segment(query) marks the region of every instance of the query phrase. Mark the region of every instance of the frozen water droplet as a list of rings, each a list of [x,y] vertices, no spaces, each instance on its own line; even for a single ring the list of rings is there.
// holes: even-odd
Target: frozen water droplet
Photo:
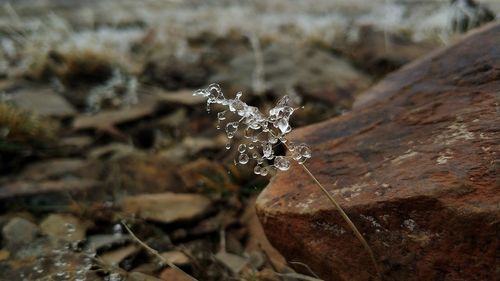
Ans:
[[[245,152],[246,150],[246,145],[244,144],[240,144],[238,147],[238,151],[241,153]]]
[[[269,143],[274,144],[275,144],[279,141],[278,140],[275,136],[271,135],[270,135],[268,139]]]
[[[228,151],[231,147],[231,143],[227,143],[225,147]]]
[[[231,122],[226,124],[226,133],[228,138],[233,138],[238,128],[238,122]]]
[[[286,157],[282,156],[276,156],[274,162],[274,166],[278,169],[282,171],[284,171],[288,170],[290,166],[290,162],[289,161]]]
[[[297,161],[299,161],[302,157],[302,155],[300,154],[298,149],[291,150],[290,148],[291,152],[292,150],[292,158]]]
[[[245,153],[243,153],[239,155],[238,160],[239,163],[244,165],[244,164],[248,163],[249,159],[248,155]]]
[[[279,118],[275,123],[275,127],[276,127],[280,130],[282,134],[284,134],[286,133],[289,126],[287,120],[283,119],[285,118]]]
[[[311,158],[312,154],[310,148],[304,145],[303,144],[300,148],[301,155],[306,158]]]
[[[197,90],[192,94],[195,96],[201,96],[206,97],[210,94],[204,89],[199,89],[201,90]]]
[[[238,99],[233,99],[235,100],[230,100],[228,104],[229,106],[229,110],[232,112],[237,112],[239,115],[245,108],[246,104]]]
[[[254,149],[254,145],[255,144],[252,143],[248,144],[248,149]]]
[[[258,165],[257,164],[254,168],[254,173],[258,175],[259,174],[261,173],[261,167]]]
[[[263,149],[263,158],[267,158],[271,156],[272,154],[273,153],[271,144],[267,143],[265,143],[262,145]]]
[[[268,174],[268,169],[265,167],[263,167],[260,171],[260,175],[263,176],[269,175]]]
[[[217,115],[218,120],[224,120],[226,119],[225,115],[226,111],[221,111],[223,112],[219,112]]]

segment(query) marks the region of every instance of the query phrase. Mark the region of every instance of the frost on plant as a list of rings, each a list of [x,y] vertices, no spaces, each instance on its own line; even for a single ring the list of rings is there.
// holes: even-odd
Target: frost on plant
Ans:
[[[120,70],[116,69],[113,72],[113,76],[107,81],[105,85],[99,86],[91,90],[86,100],[87,108],[88,112],[98,112],[106,103],[113,107],[126,107],[138,103],[137,88],[138,80],[134,77],[127,77],[122,74]]]
[[[193,95],[202,96],[207,98],[207,111],[210,111],[211,104],[220,104],[228,109],[217,113],[218,123],[217,128],[221,129],[221,122],[227,119],[227,113],[231,114],[236,117],[235,121],[227,121],[224,126],[226,134],[229,140],[233,139],[239,131],[243,137],[243,141],[238,145],[238,154],[236,162],[243,165],[253,161],[257,162],[253,172],[264,176],[268,175],[271,169],[285,171],[289,169],[291,161],[296,161],[301,164],[311,157],[311,152],[308,146],[304,144],[296,145],[287,142],[286,136],[292,129],[289,123],[290,117],[297,108],[293,108],[289,103],[289,97],[285,96],[279,100],[275,107],[269,110],[267,115],[263,114],[257,107],[251,106],[240,100],[242,93],[238,92],[233,100],[225,97],[219,85],[215,84],[211,84],[206,88],[195,91]],[[275,155],[274,147],[281,141],[290,152],[287,156]],[[226,147],[228,150],[231,146],[230,141]]]

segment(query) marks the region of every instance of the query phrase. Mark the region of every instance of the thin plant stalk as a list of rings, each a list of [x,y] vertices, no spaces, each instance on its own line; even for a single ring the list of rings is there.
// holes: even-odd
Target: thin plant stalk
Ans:
[[[273,160],[273,165],[267,167],[280,171],[287,171],[290,167],[290,159],[296,160],[301,165],[304,170],[318,186],[336,208],[347,223],[363,246],[369,254],[377,273],[378,279],[382,281],[382,276],[373,252],[365,239],[345,212],[333,197],[303,163],[311,157],[311,153],[310,148],[303,144],[297,146],[287,145],[285,136],[292,130],[288,120],[296,109],[289,105],[290,98],[286,95],[278,101],[275,107],[271,108],[268,115],[263,114],[258,108],[248,105],[240,99],[242,95],[240,91],[233,100],[226,98],[218,84],[211,84],[207,88],[198,90],[193,93],[196,96],[201,96],[207,98],[207,111],[209,111],[211,104],[219,104],[228,107],[230,112],[241,118],[236,122],[228,122],[226,125],[226,134],[228,139],[232,139],[237,131],[241,124],[246,127],[244,137],[250,150],[255,148],[254,142],[258,142],[258,146],[262,148],[261,152],[253,152],[252,157],[258,162],[254,169],[254,173],[264,176],[268,175],[268,168],[262,166],[267,160]],[[249,158],[246,143],[241,143],[238,148],[238,163],[243,165],[249,162]],[[288,151],[292,152],[292,155],[275,155],[273,151],[273,146],[279,139],[285,146]],[[217,114],[218,122],[227,118],[225,116],[227,109]],[[258,136],[263,132],[267,138],[259,139],[255,136],[254,130],[260,131]],[[225,147],[230,149],[230,145]]]
[[[327,197],[329,200],[335,207],[339,212],[343,219],[349,226],[354,233],[357,238],[361,243],[365,249],[369,254],[372,262],[376,270],[377,274],[379,280],[382,280],[382,275],[374,254],[371,248],[363,236],[349,217],[338,203],[334,198],[303,163],[298,163],[302,168],[310,177],[313,181]]]
[[[173,263],[164,257],[160,255],[157,251],[149,246],[137,237],[126,224],[125,222],[122,222],[122,224],[130,235],[131,235],[133,239],[149,252],[159,259],[160,260],[172,268],[184,274],[188,277],[189,280],[194,281],[199,281],[178,267]]]

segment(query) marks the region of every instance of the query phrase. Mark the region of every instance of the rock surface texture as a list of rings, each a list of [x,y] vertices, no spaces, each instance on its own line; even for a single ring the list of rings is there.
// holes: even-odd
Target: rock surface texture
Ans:
[[[500,23],[489,25],[470,34],[459,42],[416,61],[387,77],[358,99],[352,112],[333,119],[297,130],[291,138],[296,142],[306,142],[313,147],[313,159],[306,163],[309,168],[342,205],[373,248],[383,272],[384,280],[498,280],[500,267]],[[375,272],[367,254],[335,209],[299,166],[295,165],[287,173],[279,173],[259,197],[256,204],[259,216],[269,240],[288,260],[307,264],[315,273],[326,280],[374,280]]]

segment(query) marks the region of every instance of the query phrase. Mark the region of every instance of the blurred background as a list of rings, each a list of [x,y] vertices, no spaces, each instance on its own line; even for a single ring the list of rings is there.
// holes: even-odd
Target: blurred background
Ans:
[[[253,211],[253,199],[270,179],[252,174],[252,167],[234,165],[234,149],[227,150],[225,133],[216,129],[214,112],[207,114],[205,100],[192,96],[192,91],[219,82],[228,97],[241,90],[247,102],[264,110],[269,109],[277,99],[286,94],[302,109],[293,114],[292,127],[300,127],[348,112],[356,96],[392,71],[433,50],[453,43],[460,35],[498,17],[500,10],[500,0],[391,0],[241,1],[219,0],[195,1],[70,0],[10,1],[0,0],[0,226],[2,233],[0,252],[0,280],[186,280],[179,273],[167,267],[132,242],[120,222],[126,220],[139,237],[200,280],[300,280],[282,275],[292,272],[267,242]]]

